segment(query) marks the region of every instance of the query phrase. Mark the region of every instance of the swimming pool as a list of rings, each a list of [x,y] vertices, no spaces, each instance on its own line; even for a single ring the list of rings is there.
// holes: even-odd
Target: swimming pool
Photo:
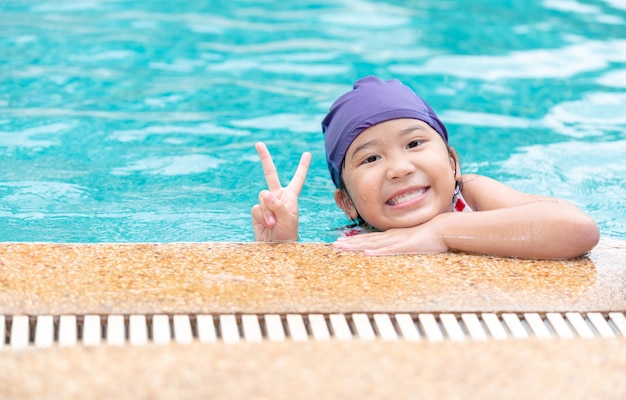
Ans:
[[[0,0],[0,241],[109,242],[252,241],[249,211],[265,182],[253,146],[257,140],[266,141],[284,178],[289,179],[302,150],[313,152],[313,162],[301,200],[301,238],[305,241],[328,241],[336,237],[333,229],[348,222],[332,200],[333,187],[324,160],[320,121],[333,100],[355,80],[367,74],[399,78],[427,99],[449,128],[451,144],[460,152],[463,172],[478,172],[503,181],[520,190],[562,197],[583,208],[598,221],[603,235],[626,239],[626,5],[619,0],[575,1],[430,1],[408,6],[404,1],[326,0],[297,0],[286,2],[255,0],[174,2],[109,0]]]

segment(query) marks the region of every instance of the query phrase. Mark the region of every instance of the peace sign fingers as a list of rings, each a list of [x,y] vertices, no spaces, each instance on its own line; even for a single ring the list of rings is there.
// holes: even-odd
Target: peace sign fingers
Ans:
[[[263,142],[257,142],[255,147],[259,156],[261,160],[262,165],[266,182],[270,191],[276,191],[282,189],[277,171],[269,151],[266,146]]]
[[[311,154],[307,152],[303,153],[297,168],[288,186],[282,188],[275,165],[265,143],[257,142],[255,147],[261,161],[266,182],[269,190],[263,190],[259,195],[259,203],[252,208],[252,212],[255,240],[268,241],[287,241],[298,240],[298,198],[303,187],[311,160]]]

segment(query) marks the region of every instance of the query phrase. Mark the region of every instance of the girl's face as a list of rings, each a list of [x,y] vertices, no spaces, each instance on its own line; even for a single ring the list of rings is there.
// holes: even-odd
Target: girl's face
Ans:
[[[345,158],[342,176],[348,196],[338,189],[334,199],[349,217],[354,218],[358,215],[369,224],[380,230],[415,226],[428,221],[440,213],[452,211],[452,200],[455,188],[455,175],[461,173],[457,170],[456,153],[450,154],[445,143],[438,133],[425,123],[414,119],[395,119],[372,126],[361,133],[350,146]]]

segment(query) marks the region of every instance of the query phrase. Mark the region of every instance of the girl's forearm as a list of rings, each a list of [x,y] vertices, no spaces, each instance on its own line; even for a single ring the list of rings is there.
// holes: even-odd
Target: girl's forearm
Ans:
[[[581,211],[566,203],[536,202],[515,207],[469,213],[451,213],[441,214],[433,220],[439,227],[439,234],[450,249],[492,255],[527,258],[560,259],[574,258],[589,252],[599,241],[599,231],[595,222]]]

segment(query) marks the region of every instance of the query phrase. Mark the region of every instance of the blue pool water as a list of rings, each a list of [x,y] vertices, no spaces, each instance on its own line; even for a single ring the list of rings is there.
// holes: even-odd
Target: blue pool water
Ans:
[[[319,123],[332,101],[355,80],[367,74],[399,78],[426,98],[447,125],[451,143],[460,152],[463,172],[478,172],[506,182],[519,190],[562,197],[580,206],[598,221],[603,235],[626,239],[626,4],[623,0],[563,1],[432,0],[419,2],[350,0],[208,0],[186,1],[66,0],[0,0],[0,241],[101,242],[252,241],[249,211],[265,182],[253,145],[258,140],[266,141],[285,180],[289,179],[302,151],[312,151],[314,159],[301,200],[301,236],[304,241],[333,240],[333,229],[347,222],[332,200],[333,187],[326,169]]]

